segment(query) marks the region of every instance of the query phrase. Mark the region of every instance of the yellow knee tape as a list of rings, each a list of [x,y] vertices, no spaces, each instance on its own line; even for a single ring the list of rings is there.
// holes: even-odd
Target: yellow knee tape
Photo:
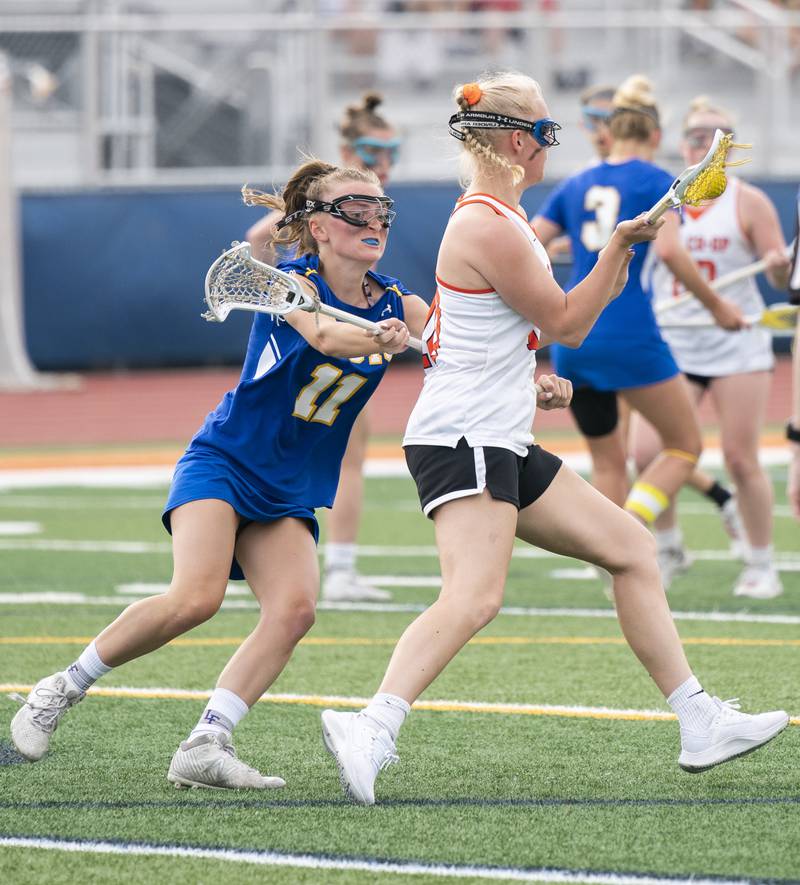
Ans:
[[[657,518],[669,505],[670,499],[662,490],[647,482],[637,481],[633,486],[625,503],[625,509],[640,517],[649,525],[655,522]]]
[[[697,464],[698,460],[698,456],[680,449],[668,448],[663,450],[664,455],[681,459],[687,461],[692,464]]]

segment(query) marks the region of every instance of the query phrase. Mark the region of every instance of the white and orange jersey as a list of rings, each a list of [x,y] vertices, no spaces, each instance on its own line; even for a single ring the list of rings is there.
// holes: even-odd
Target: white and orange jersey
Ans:
[[[702,273],[711,282],[754,261],[757,257],[740,224],[740,206],[741,182],[731,177],[724,193],[709,205],[696,208],[684,206],[681,239]],[[770,332],[758,326],[735,334],[714,326],[704,327],[663,329],[662,333],[683,372],[713,377],[770,369],[774,362]],[[759,313],[765,306],[754,277],[750,277],[724,288],[719,294],[738,306],[745,315]],[[656,310],[683,294],[680,286],[666,266],[658,262],[653,273],[653,297]],[[709,313],[697,299],[693,298],[664,312],[664,319],[673,322],[693,321],[699,318],[709,319]]]
[[[470,290],[455,286],[437,276],[437,288],[423,334],[424,385],[407,425],[404,445],[423,444],[455,447],[462,436],[471,447],[489,446],[507,448],[524,457],[533,439],[531,429],[536,406],[533,377],[539,330],[513,309],[492,289]],[[547,253],[522,212],[489,195],[474,193],[460,198],[454,212],[472,204],[484,204],[508,219],[522,231],[543,263],[550,269]]]

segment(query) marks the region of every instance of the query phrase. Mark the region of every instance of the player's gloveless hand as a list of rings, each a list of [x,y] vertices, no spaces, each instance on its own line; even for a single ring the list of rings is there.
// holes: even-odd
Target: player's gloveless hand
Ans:
[[[380,346],[384,352],[394,354],[403,352],[407,348],[410,335],[407,325],[397,318],[391,318],[380,322],[380,329],[374,332],[368,331],[365,333],[374,339]]]
[[[537,406],[544,410],[562,409],[568,406],[571,401],[573,389],[571,381],[554,374],[538,376],[536,383],[541,390],[537,394]]]

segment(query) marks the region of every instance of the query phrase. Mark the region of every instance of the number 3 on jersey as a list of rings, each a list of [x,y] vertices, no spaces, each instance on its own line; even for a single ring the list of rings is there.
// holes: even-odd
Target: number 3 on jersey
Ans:
[[[594,185],[586,191],[584,199],[584,210],[595,213],[595,219],[582,223],[580,239],[585,248],[590,252],[598,252],[609,242],[617,223],[621,199],[617,189],[609,186]]]
[[[344,376],[341,370],[329,363],[318,365],[312,372],[313,381],[301,390],[295,402],[293,416],[308,421],[318,422],[329,426],[332,425],[339,413],[339,407],[354,395],[367,379],[359,374],[353,373]],[[336,383],[336,387],[321,405],[317,404],[318,397]]]

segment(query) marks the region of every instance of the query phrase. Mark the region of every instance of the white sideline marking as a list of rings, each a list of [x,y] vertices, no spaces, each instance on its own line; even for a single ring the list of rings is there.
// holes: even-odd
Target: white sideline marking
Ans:
[[[597,571],[593,566],[589,566],[570,568],[562,568],[551,570],[548,575],[557,580],[568,580],[579,581],[600,580]]]
[[[173,466],[132,466],[122,467],[42,468],[38,469],[0,470],[0,489],[25,488],[41,488],[61,486],[90,487],[117,487],[140,488],[164,486],[169,485],[173,470]],[[400,477],[407,478],[409,474],[404,458],[367,459],[364,470],[364,476],[384,478]],[[763,446],[758,453],[763,466],[777,466],[789,464],[790,452],[787,446]],[[587,473],[591,467],[588,452],[562,454],[562,460],[579,473]],[[704,450],[700,462],[700,466],[719,468],[723,463],[721,451],[717,448]]]
[[[590,883],[594,885],[744,885],[745,879],[702,878],[606,873],[597,873],[581,870],[542,868],[538,869],[436,864],[412,861],[397,861],[320,857],[314,855],[228,849],[215,849],[176,845],[158,845],[143,843],[62,840],[32,837],[0,837],[0,846],[82,853],[114,855],[162,856],[244,863],[262,866],[330,870],[360,871],[372,873],[404,875],[424,875],[435,877],[457,879],[471,878],[527,882],[568,883]]]
[[[40,522],[20,521],[0,521],[0,536],[12,536],[38,534],[42,532],[42,526]]]
[[[77,592],[42,591],[38,592],[16,592],[0,593],[0,604],[26,604],[110,606],[118,606],[135,602],[141,599],[141,595],[96,596]],[[708,612],[672,611],[673,620],[680,620],[722,623],[757,623],[783,625],[800,625],[800,615],[760,614],[745,612]],[[501,608],[499,614],[514,617],[551,617],[616,619],[616,612],[610,608],[603,609],[552,607],[529,607],[510,606]],[[421,603],[370,603],[330,602],[320,601],[317,605],[317,610],[333,612],[396,613],[420,613],[429,606]],[[255,610],[259,608],[257,602],[244,599],[224,599],[221,608],[228,609]]]
[[[0,539],[0,550],[28,550],[66,552],[112,553],[141,554],[172,553],[171,541],[146,542],[142,541],[46,539]],[[399,558],[438,558],[437,548],[433,545],[364,545],[357,548],[358,556],[368,558],[382,557]],[[557,558],[569,560],[571,558],[526,545],[513,547],[512,557],[518,559],[549,559]],[[773,554],[778,570],[800,571],[800,561],[797,552],[782,551]],[[735,561],[728,550],[689,550],[696,561]]]
[[[441,578],[437,576],[416,577],[412,576],[369,575],[370,583],[382,587],[400,587],[407,588],[432,587],[437,589],[441,588]],[[146,596],[164,593],[169,589],[169,583],[125,583],[115,586],[115,592],[122,595],[137,595]],[[228,583],[226,590],[226,596],[252,596],[251,591],[245,583],[241,582],[237,584]]]

